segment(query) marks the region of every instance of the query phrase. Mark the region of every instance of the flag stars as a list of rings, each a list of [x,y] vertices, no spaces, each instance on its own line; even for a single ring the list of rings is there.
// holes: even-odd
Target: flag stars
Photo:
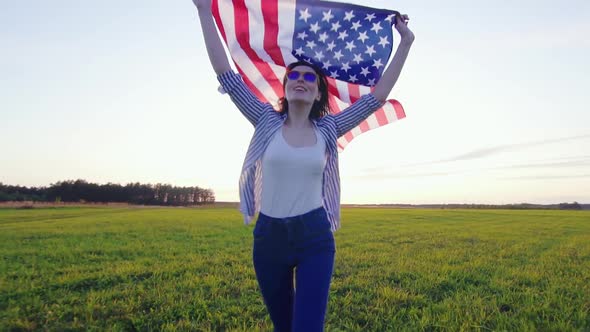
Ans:
[[[306,10],[300,10],[299,13],[300,14],[299,19],[302,20],[307,23],[307,19],[311,17],[312,16],[309,12],[308,8],[304,9]]]
[[[357,39],[364,43],[366,39],[370,39],[369,38],[367,35],[366,31],[364,31],[359,33],[359,37]]]
[[[308,35],[305,31],[301,31],[303,32],[299,32],[297,35],[297,39],[298,38],[302,40],[305,40],[308,36]]]
[[[334,19],[334,15],[331,12],[331,10],[327,11],[329,12],[324,12],[322,13],[323,15],[322,21],[329,22],[333,17]]]
[[[377,34],[380,32],[378,31],[383,29],[380,24],[380,22],[375,22],[377,23],[373,23],[373,25],[371,29],[371,31],[373,31]]]
[[[352,52],[352,48],[353,49],[357,46],[353,43],[355,42],[349,41],[351,42],[346,42],[346,44],[345,49],[346,49],[350,52]]]
[[[380,40],[378,44],[385,48],[386,46],[387,45],[391,43],[388,40],[387,36],[383,37],[379,37],[380,39]]]
[[[343,31],[339,33],[339,35],[338,39],[340,39],[344,41],[349,35],[348,34],[346,31]]]
[[[317,33],[320,29],[319,23],[317,22],[310,25],[310,31],[314,33]]]
[[[322,51],[318,51],[320,52],[315,52],[315,58],[319,61],[321,61],[324,57],[324,55]]]
[[[376,16],[374,13],[370,13],[372,14],[367,14],[365,18],[365,20],[368,20],[370,22],[377,17]]]
[[[337,45],[333,42],[335,41],[329,41],[331,42],[327,44],[327,49],[328,51],[332,51],[336,46]]]
[[[378,71],[379,69],[379,68],[384,66],[381,60],[382,59],[375,59],[377,60],[373,60],[373,67],[375,67]]]
[[[331,31],[338,32],[338,29],[341,28],[340,22],[338,21],[334,22],[336,23],[332,23],[331,30]]]
[[[349,11],[351,12],[345,12],[345,16],[344,19],[345,21],[349,21],[350,22],[355,16],[353,12],[353,10]]]
[[[374,49],[374,45],[373,45],[368,46],[367,44],[366,49],[367,50],[363,53],[368,54],[371,58],[373,54],[377,52]]]
[[[355,61],[358,65],[361,62],[363,62],[363,59],[361,54],[354,54],[354,58],[353,61]]]
[[[360,24],[360,21],[355,21],[357,22],[353,22],[351,28],[353,30],[358,31],[359,28],[362,27],[362,24]]]
[[[349,72],[347,71],[351,69],[351,68],[349,64],[349,62],[346,62],[342,64],[342,66],[341,71],[342,69],[345,73]]]
[[[354,84],[360,84],[373,87],[379,80],[379,74],[387,65],[389,56],[387,50],[391,50],[394,41],[389,29],[397,17],[391,11],[384,13],[353,8],[310,7],[301,7],[297,6],[295,28],[292,38],[293,43],[292,54],[299,59],[317,64],[328,77]]]

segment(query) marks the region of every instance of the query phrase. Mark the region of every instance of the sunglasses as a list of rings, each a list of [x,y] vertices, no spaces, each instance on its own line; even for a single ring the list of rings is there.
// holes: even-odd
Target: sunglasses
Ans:
[[[304,81],[312,83],[316,82],[317,76],[315,73],[311,72],[302,72],[294,70],[290,70],[292,71],[287,72],[287,78],[290,80],[297,80],[302,74]]]

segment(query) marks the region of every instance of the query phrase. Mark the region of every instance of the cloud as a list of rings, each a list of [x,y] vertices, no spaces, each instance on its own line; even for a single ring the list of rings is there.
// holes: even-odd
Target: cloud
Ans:
[[[491,169],[507,169],[528,168],[545,168],[549,167],[554,168],[574,167],[585,166],[590,166],[590,156],[584,156],[577,160],[572,160],[558,161],[548,162],[534,163],[520,164],[490,168]],[[569,159],[568,157],[564,159]]]
[[[496,179],[501,180],[542,180],[565,179],[571,179],[590,178],[590,174],[578,174],[574,175],[537,175],[525,176],[503,177],[499,177]]]
[[[511,144],[500,145],[487,148],[482,148],[448,158],[437,160],[404,165],[405,166],[421,166],[469,160],[478,159],[506,152],[522,150],[527,148],[551,144],[559,143],[567,141],[586,139],[590,139],[590,134],[582,135],[563,138],[550,139],[530,142]]]
[[[589,47],[590,45],[587,37],[590,32],[590,24],[586,19],[581,21],[575,21],[562,24],[553,25],[551,24],[543,25],[541,29],[529,32],[528,35],[521,36],[527,39],[529,44],[541,47],[551,48],[554,47],[577,47],[575,48]],[[515,43],[519,43],[516,39]],[[522,44],[522,37],[520,41]]]
[[[485,158],[507,152],[518,151],[534,147],[571,141],[590,139],[590,134],[550,139],[511,144],[506,144],[474,150],[447,158],[423,162],[402,165],[391,167],[385,166],[364,169],[363,173],[352,177],[360,179],[383,179],[410,178],[442,176],[488,171],[514,169],[553,168],[551,169],[578,167],[583,166],[590,166],[590,155],[586,155],[571,157],[556,158],[535,162],[498,166],[468,169],[436,171],[434,172],[425,170],[423,173],[415,170],[420,167],[447,165],[458,162]],[[406,171],[409,167],[414,171]]]
[[[590,166],[590,154],[583,156],[559,158],[550,160],[530,163],[517,164],[491,167],[482,167],[469,169],[453,170],[433,172],[407,172],[398,168],[379,168],[367,169],[364,174],[353,177],[360,179],[379,179],[414,178],[423,177],[444,176],[468,173],[472,173],[501,170],[518,169],[551,168],[552,169],[567,168],[585,166]],[[566,178],[569,176],[559,176],[559,178]],[[543,176],[540,178],[551,178],[548,176]],[[511,179],[508,177],[504,177],[500,179]],[[519,179],[522,177],[513,177]],[[574,177],[580,177],[579,175]]]
[[[533,25],[528,28],[518,30],[507,33],[504,31],[491,31],[486,35],[473,42],[481,45],[501,43],[503,47],[520,50],[527,48],[545,49],[560,48],[581,48],[590,47],[590,41],[587,37],[590,33],[590,23],[586,20],[563,21],[558,24]]]
[[[411,178],[432,177],[437,176],[447,176],[458,172],[432,172],[414,173],[394,172],[396,173],[390,172],[380,172],[382,173],[373,172],[371,173],[366,173],[361,175],[357,175],[353,176],[353,178],[365,180],[373,180],[377,179],[381,180],[385,178],[388,179],[393,179],[400,178],[404,179]]]

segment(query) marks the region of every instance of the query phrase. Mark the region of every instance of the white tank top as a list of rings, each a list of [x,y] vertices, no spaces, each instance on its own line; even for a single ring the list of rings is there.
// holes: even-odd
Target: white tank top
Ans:
[[[260,211],[267,216],[278,218],[290,217],[306,213],[323,205],[322,194],[323,173],[326,163],[326,144],[320,132],[316,130],[316,145],[304,147],[291,147],[284,138],[281,127],[273,136],[262,157],[262,182],[261,205]]]

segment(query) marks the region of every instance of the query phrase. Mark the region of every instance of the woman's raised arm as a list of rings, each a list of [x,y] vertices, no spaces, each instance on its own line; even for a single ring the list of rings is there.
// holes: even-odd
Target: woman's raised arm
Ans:
[[[268,108],[272,109],[272,106],[261,102],[246,85],[240,76],[234,73],[231,67],[223,45],[216,28],[212,13],[211,0],[192,0],[198,10],[199,17],[208,54],[211,64],[225,92],[227,92],[236,106],[248,120],[255,127],[264,110]]]
[[[393,88],[399,77],[410,49],[415,37],[412,31],[407,26],[408,15],[401,15],[396,17],[396,22],[395,27],[400,35],[400,42],[398,47],[390,64],[385,71],[376,85],[372,93],[375,98],[381,102],[385,102],[389,94]]]
[[[212,14],[211,7],[211,0],[193,0],[193,2],[197,8],[208,55],[212,66],[218,76],[231,70],[231,67],[224,48],[217,31]]]

